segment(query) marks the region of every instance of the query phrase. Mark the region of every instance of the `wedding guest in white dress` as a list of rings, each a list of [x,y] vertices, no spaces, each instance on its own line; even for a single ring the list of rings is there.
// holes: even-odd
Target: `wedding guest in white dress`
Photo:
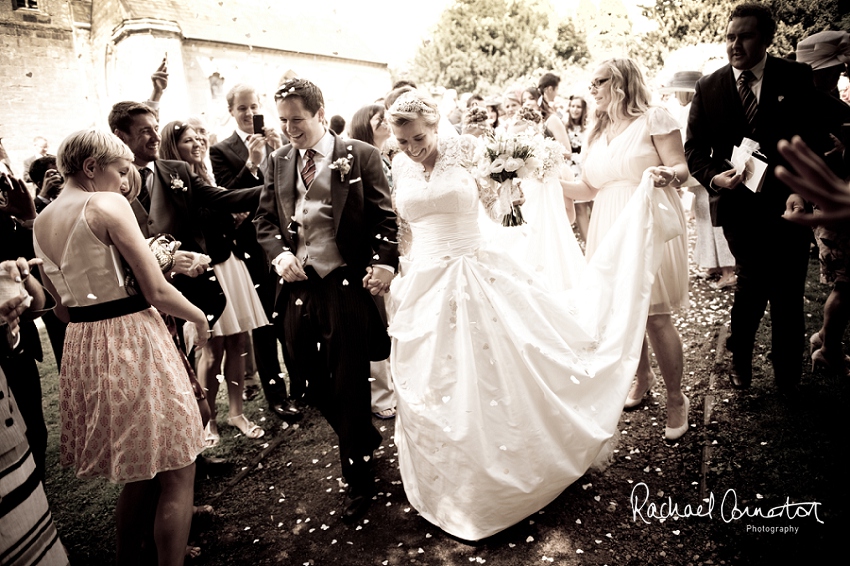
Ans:
[[[555,296],[544,291],[527,268],[513,260],[507,252],[482,240],[478,226],[479,199],[492,218],[501,218],[512,206],[511,185],[478,181],[476,161],[477,139],[469,136],[446,138],[437,136],[437,105],[423,94],[414,92],[397,99],[388,116],[401,151],[392,162],[398,212],[410,222],[413,246],[390,290],[397,307],[389,330],[392,338],[391,362],[398,404],[395,436],[403,484],[409,501],[425,518],[459,539],[477,540],[499,532],[546,506],[604,455],[603,449],[615,433],[624,400],[638,362],[643,328],[648,311],[650,285],[660,263],[665,233],[652,217],[659,211],[654,200],[663,193],[653,189],[649,175],[597,253],[576,289]]]
[[[687,243],[685,237],[685,218],[676,189],[689,177],[678,123],[665,109],[650,106],[650,94],[639,68],[630,59],[611,59],[602,63],[594,73],[589,90],[597,102],[597,120],[588,138],[588,148],[584,160],[583,178],[580,182],[563,183],[565,195],[579,200],[594,199],[594,207],[589,228],[586,255],[591,260],[627,206],[645,170],[651,171],[656,185],[666,197],[667,219],[682,235],[667,242],[663,259],[652,288],[649,312],[646,327],[667,392],[667,423],[665,435],[669,440],[679,439],[688,429],[688,400],[682,392],[683,353],[681,339],[672,321],[672,313],[688,305]],[[654,383],[647,346],[644,342],[635,383],[625,403],[628,409],[639,405]]]
[[[565,124],[570,142],[572,153],[570,161],[570,166],[575,176],[580,178],[582,169],[582,149],[585,145],[588,123],[588,108],[586,100],[582,97],[577,95],[570,95],[569,100],[567,121]],[[592,208],[592,201],[575,202],[575,223],[582,241],[586,241],[588,232],[590,215]]]

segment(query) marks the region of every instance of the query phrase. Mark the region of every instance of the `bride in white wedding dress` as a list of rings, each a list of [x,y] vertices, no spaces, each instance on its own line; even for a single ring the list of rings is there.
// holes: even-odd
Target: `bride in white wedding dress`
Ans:
[[[396,311],[389,329],[392,340],[391,366],[399,403],[395,436],[403,484],[409,501],[425,518],[460,539],[478,540],[503,530],[547,505],[591,466],[615,432],[624,401],[636,369],[648,311],[651,285],[660,262],[664,241],[676,234],[664,233],[651,180],[647,176],[572,290],[555,294],[547,293],[526,267],[481,239],[477,221],[480,200],[492,218],[500,218],[511,206],[511,196],[475,179],[473,162],[476,140],[470,137],[444,139],[437,136],[438,111],[434,102],[415,91],[397,100],[387,114],[402,152],[393,162],[398,213],[410,223],[413,247],[390,291]]]

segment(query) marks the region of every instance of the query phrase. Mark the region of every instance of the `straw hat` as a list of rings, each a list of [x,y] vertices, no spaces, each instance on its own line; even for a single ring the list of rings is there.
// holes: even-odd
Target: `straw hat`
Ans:
[[[812,35],[800,41],[797,46],[796,53],[796,61],[808,64],[815,70],[822,69],[850,62],[850,34],[846,31],[823,31]]]
[[[695,87],[696,83],[703,74],[698,71],[681,71],[675,73],[670,81],[659,90],[663,93],[684,92],[695,92]]]

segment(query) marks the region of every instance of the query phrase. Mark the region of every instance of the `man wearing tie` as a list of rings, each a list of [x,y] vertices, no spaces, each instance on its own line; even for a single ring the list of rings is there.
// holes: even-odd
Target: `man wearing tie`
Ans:
[[[254,88],[244,84],[237,84],[226,95],[228,110],[235,120],[237,128],[232,135],[210,148],[210,159],[215,179],[219,185],[229,189],[245,188],[263,184],[266,161],[270,153],[281,146],[281,140],[274,128],[265,127],[263,133],[254,133],[254,116],[260,113],[259,99]],[[276,332],[273,326],[269,325],[252,330],[252,339],[255,363],[270,411],[282,419],[290,422],[301,418],[300,411],[288,396],[285,381],[280,378],[281,367],[278,357]],[[268,317],[272,321],[277,277],[270,269],[264,252],[257,242],[257,235],[250,217],[237,228],[235,254],[245,261]],[[290,374],[292,398],[299,398],[303,395],[305,387],[303,383],[296,383]]]
[[[181,250],[206,254],[206,245],[199,219],[199,208],[205,208],[230,212],[252,211],[256,208],[261,187],[233,191],[205,185],[198,176],[191,172],[188,164],[182,161],[156,159],[160,143],[156,114],[148,106],[134,102],[119,102],[113,106],[108,119],[110,128],[132,151],[142,179],[142,185],[138,198],[131,204],[144,237],[152,237],[160,233],[170,234],[182,243]],[[218,283],[205,277],[199,279],[197,271],[175,269],[177,277],[172,276],[174,285],[208,315],[220,316],[225,300]],[[174,268],[189,267],[193,261],[180,257]]]
[[[710,192],[712,224],[722,227],[737,264],[738,278],[731,316],[731,333],[727,346],[733,357],[731,385],[738,390],[749,387],[752,377],[752,358],[756,333],[766,307],[770,303],[772,335],[772,360],[777,387],[784,391],[792,391],[800,381],[804,332],[803,293],[807,270],[810,230],[782,219],[784,208],[805,206],[803,200],[775,178],[773,168],[782,161],[776,147],[779,140],[800,135],[821,154],[829,145],[825,122],[818,116],[811,70],[808,66],[766,55],[777,27],[768,8],[759,3],[743,3],[733,8],[726,32],[727,53],[730,64],[699,80],[690,112],[685,150],[691,174]],[[761,190],[755,192],[743,184],[744,179],[730,165],[733,146],[740,145],[744,138],[756,140],[767,163],[767,170]]]
[[[381,437],[372,423],[369,376],[371,360],[385,359],[389,353],[389,339],[370,290],[376,294],[386,292],[397,265],[396,221],[379,153],[373,146],[353,140],[343,141],[326,129],[324,102],[320,89],[308,80],[294,79],[285,82],[275,95],[282,128],[290,143],[275,151],[270,158],[255,223],[259,240],[280,280],[274,321],[288,349],[287,366],[291,375],[308,383],[307,396],[320,410],[338,435],[342,472],[349,485],[349,500],[343,514],[343,521],[354,522],[368,510],[375,487],[371,466],[372,451],[380,445]]]

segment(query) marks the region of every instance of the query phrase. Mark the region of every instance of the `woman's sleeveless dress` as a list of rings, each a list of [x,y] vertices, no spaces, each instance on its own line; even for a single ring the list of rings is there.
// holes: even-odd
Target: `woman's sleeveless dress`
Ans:
[[[201,417],[184,365],[160,315],[151,307],[139,312],[92,322],[70,323],[67,329],[60,378],[60,414],[61,418],[60,461],[63,466],[75,465],[78,478],[103,477],[113,482],[122,483],[151,479],[159,472],[179,469],[191,464],[205,446]],[[117,249],[101,242],[87,224],[84,204],[67,238],[66,246],[58,265],[46,257],[34,237],[36,253],[44,262],[43,267],[66,307],[85,307],[127,298],[136,292],[125,285],[125,269]]]

